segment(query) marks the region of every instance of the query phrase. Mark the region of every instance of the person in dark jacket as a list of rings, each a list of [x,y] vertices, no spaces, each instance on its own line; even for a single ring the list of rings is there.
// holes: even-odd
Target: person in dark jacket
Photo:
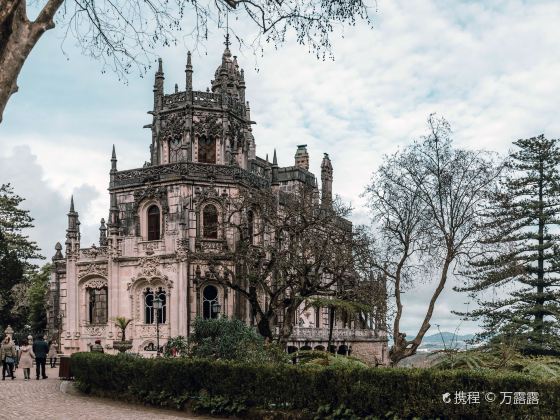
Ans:
[[[46,360],[49,349],[48,343],[40,336],[33,344],[32,350],[35,355],[36,367],[36,379],[39,380],[40,376],[44,379],[48,378],[45,373]]]

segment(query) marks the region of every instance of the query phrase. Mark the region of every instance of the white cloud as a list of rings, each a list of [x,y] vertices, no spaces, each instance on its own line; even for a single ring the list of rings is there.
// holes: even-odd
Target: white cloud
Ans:
[[[259,72],[253,71],[254,58],[246,51],[239,54],[240,65],[245,68],[248,99],[251,105],[258,154],[264,157],[277,148],[280,165],[291,165],[297,144],[307,143],[311,156],[311,169],[318,174],[322,152],[329,152],[334,166],[334,190],[356,206],[356,221],[366,221],[365,211],[359,195],[385,153],[391,153],[425,131],[425,119],[434,111],[450,120],[458,145],[473,148],[488,148],[505,153],[514,139],[541,134],[556,137],[560,131],[560,121],[557,117],[557,99],[560,95],[560,48],[557,18],[560,14],[560,3],[553,1],[471,1],[379,1],[372,31],[360,25],[345,32],[345,38],[334,41],[336,61],[318,61],[303,48],[292,43],[279,50],[268,49],[258,62]],[[54,33],[47,33],[25,67],[20,79],[21,89],[10,102],[0,130],[1,153],[8,153],[11,145],[28,144],[44,170],[43,177],[52,188],[66,197],[78,186],[86,184],[95,188],[97,196],[92,202],[76,204],[88,209],[81,219],[93,225],[107,213],[108,162],[111,145],[116,144],[120,168],[138,167],[148,158],[149,132],[140,128],[151,120],[145,113],[152,105],[152,79],[130,79],[127,86],[96,72],[97,65],[70,49],[71,62],[66,62],[58,50],[59,42]],[[223,40],[214,33],[207,44],[208,55],[193,54],[195,88],[206,89],[220,61]],[[163,51],[167,90],[171,91],[175,82],[184,85],[185,46]],[[466,297],[446,289],[440,300],[434,321],[446,329],[454,328],[456,319],[449,315],[449,307],[461,306]],[[414,328],[410,319],[420,318],[429,287],[418,291],[418,304],[410,307],[406,328]],[[63,235],[53,224],[49,228],[53,237]]]

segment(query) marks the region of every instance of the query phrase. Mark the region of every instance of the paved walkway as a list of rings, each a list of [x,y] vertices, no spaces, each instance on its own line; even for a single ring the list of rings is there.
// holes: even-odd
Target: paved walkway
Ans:
[[[137,420],[158,419],[187,419],[198,420],[209,419],[205,417],[197,417],[170,410],[151,408],[102,398],[65,394],[60,389],[62,381],[58,379],[58,367],[53,369],[47,368],[48,379],[35,380],[33,367],[31,374],[32,379],[24,382],[22,369],[16,369],[16,379],[6,378],[5,382],[0,380],[0,419],[15,419],[19,418],[47,420],[72,420],[76,419],[95,420],[108,418],[112,420],[131,419]]]

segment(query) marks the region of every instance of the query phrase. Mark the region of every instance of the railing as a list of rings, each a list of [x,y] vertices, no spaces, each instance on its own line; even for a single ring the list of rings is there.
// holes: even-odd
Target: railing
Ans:
[[[375,330],[367,329],[334,328],[332,338],[337,341],[367,341],[375,339],[380,339],[384,338],[384,335]],[[295,340],[318,341],[327,341],[329,336],[329,328],[299,327],[294,327],[292,334],[289,339]]]
[[[82,259],[91,259],[95,260],[98,257],[106,257],[108,253],[108,248],[106,247],[99,247],[93,246],[90,248],[81,248],[79,254],[79,258]]]

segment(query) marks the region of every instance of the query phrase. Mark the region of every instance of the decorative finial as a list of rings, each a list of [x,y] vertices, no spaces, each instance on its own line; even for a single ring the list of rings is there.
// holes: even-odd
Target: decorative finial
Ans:
[[[277,160],[276,149],[274,149],[273,159],[273,163],[272,164],[277,166],[278,164],[277,165]]]
[[[112,148],[111,165],[111,171],[116,171],[117,169],[117,160],[115,148],[115,147],[114,143]]]
[[[178,85],[179,84],[175,83],[175,93],[178,93]]]
[[[187,53],[187,66],[192,66],[191,57],[191,53],[189,50]]]
[[[158,58],[158,73],[163,73],[162,64],[162,59],[160,58]]]
[[[70,209],[70,213],[74,213],[75,212],[74,205],[73,194],[71,197]]]

